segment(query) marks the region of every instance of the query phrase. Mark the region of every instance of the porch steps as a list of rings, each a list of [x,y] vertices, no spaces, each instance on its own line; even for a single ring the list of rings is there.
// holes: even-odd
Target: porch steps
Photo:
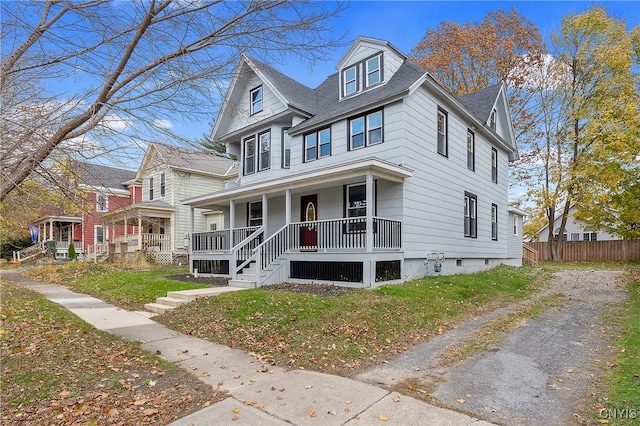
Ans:
[[[248,289],[254,288],[256,287],[256,283],[255,279],[251,279],[251,277],[255,277],[255,275],[251,276],[247,276],[243,277],[244,274],[239,274],[237,279],[233,280],[229,280],[229,285],[234,285],[232,286]]]
[[[229,286],[215,287],[191,290],[171,291],[167,293],[167,296],[157,298],[155,303],[151,303],[145,304],[145,309],[156,314],[163,314],[179,306],[200,298],[215,296],[223,293],[242,290],[245,288],[229,285]]]

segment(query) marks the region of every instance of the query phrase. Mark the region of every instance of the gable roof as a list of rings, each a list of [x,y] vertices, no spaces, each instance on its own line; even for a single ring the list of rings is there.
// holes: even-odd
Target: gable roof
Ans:
[[[497,98],[502,88],[502,84],[499,83],[492,86],[464,95],[458,96],[458,99],[464,104],[484,122],[486,123],[489,119],[492,112],[495,106]]]
[[[157,142],[154,142],[149,145],[138,174],[140,175],[143,169],[147,167],[150,162],[154,160],[163,163],[172,168],[183,170],[215,175],[225,177],[237,174],[237,162],[224,158],[216,156],[205,150],[197,151]]]
[[[136,178],[136,172],[134,171],[107,166],[77,161],[71,163],[73,173],[78,184],[84,185],[96,188],[107,188],[112,189],[127,190],[126,183]]]

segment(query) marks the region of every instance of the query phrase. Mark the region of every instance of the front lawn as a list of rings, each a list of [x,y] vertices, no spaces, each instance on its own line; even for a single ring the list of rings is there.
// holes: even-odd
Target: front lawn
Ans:
[[[132,264],[118,264],[78,262],[70,262],[62,265],[54,265],[42,267],[28,273],[36,279],[64,285],[77,292],[90,295],[127,310],[141,310],[146,303],[154,302],[156,298],[166,296],[168,291],[186,290],[206,287],[206,285],[189,283],[171,279],[173,275],[188,274],[187,267],[163,266],[149,266],[139,267]]]
[[[386,286],[373,290],[360,290],[339,296],[322,296],[261,288],[232,293],[193,302],[155,319],[180,332],[249,351],[274,363],[288,365],[295,368],[307,368],[348,376],[364,368],[392,358],[417,343],[424,341],[463,320],[488,310],[525,298],[531,294],[541,276],[539,272],[530,268],[500,267],[476,274],[432,277],[392,286]]]
[[[191,413],[225,397],[187,372],[142,350],[139,345],[95,329],[61,306],[46,299],[39,294],[8,281],[0,279],[2,323],[0,327],[0,345],[2,356],[0,386],[1,423],[5,425],[50,424],[109,424],[148,425],[165,424]]]

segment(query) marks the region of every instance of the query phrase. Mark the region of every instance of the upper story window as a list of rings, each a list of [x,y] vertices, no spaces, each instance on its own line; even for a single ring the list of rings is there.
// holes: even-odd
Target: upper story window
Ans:
[[[367,87],[381,82],[381,55],[377,55],[371,58],[366,61],[366,85]]]
[[[518,217],[515,215],[513,215],[513,236],[518,236]]]
[[[163,197],[165,196],[166,192],[165,177],[165,173],[162,173],[160,176],[160,196]]]
[[[282,145],[282,168],[290,168],[291,141],[291,137],[288,132],[287,129],[283,129]]]
[[[244,158],[244,174],[247,175],[255,173],[255,163],[256,159],[255,154],[255,135],[245,139],[244,142],[244,148],[243,152]]]
[[[492,181],[495,183],[499,182],[498,181],[498,153],[496,148],[492,148],[491,151],[491,162],[492,168],[491,173]]]
[[[467,237],[476,238],[477,234],[477,196],[471,193],[465,192],[464,201],[464,236]]]
[[[356,92],[357,90],[357,66],[353,66],[343,71],[343,95],[346,96]]]
[[[154,181],[153,177],[150,177],[149,180],[149,193],[148,191],[150,201],[154,199]]]
[[[382,143],[384,139],[383,134],[383,114],[381,110],[358,117],[354,118],[349,121],[349,138],[350,142],[349,149],[353,150],[367,146]]]
[[[107,211],[108,209],[108,199],[107,195],[99,193],[97,193],[96,196],[96,211],[101,212]]]
[[[467,135],[467,169],[474,171],[475,169],[475,137],[474,133],[470,130],[468,130]]]
[[[316,132],[305,135],[304,139],[305,141],[305,162],[313,161],[319,158],[326,157],[331,155],[331,128],[326,128]]]
[[[270,168],[270,158],[271,144],[270,131],[266,131],[258,134],[259,142],[259,150],[260,152],[258,169],[259,171],[266,170]]]
[[[439,107],[438,106],[437,117],[437,152],[442,155],[446,157],[448,156],[448,115],[446,111]]]
[[[263,107],[263,90],[262,86],[260,86],[250,91],[251,113],[251,115],[255,114],[262,111]]]
[[[497,112],[494,108],[490,116],[490,128],[494,130],[496,130],[496,120]]]

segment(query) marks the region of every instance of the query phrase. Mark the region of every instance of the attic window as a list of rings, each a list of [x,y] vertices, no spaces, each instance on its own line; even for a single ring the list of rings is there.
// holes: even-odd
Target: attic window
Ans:
[[[263,107],[263,94],[262,85],[250,91],[251,111],[251,115],[255,114],[262,111]]]
[[[496,119],[497,111],[494,109],[491,114],[490,119],[490,128],[494,130],[496,130]]]
[[[376,55],[366,61],[366,74],[367,72],[366,83],[367,87],[381,82],[381,55]]]
[[[356,92],[357,88],[357,66],[353,66],[343,71],[343,92],[344,96],[346,96]]]

